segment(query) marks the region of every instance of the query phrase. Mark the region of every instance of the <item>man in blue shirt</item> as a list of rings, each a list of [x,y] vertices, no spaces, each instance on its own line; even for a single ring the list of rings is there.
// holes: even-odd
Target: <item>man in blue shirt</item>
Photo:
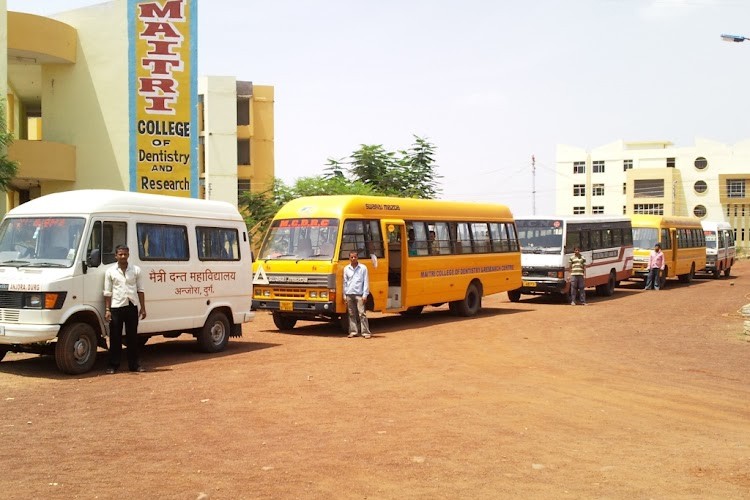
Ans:
[[[358,261],[358,255],[356,251],[351,251],[349,255],[350,264],[345,267],[343,273],[343,281],[344,293],[347,305],[349,320],[349,338],[361,335],[368,340],[371,336],[366,315],[365,302],[369,293],[369,284],[368,269],[364,265],[360,265]]]

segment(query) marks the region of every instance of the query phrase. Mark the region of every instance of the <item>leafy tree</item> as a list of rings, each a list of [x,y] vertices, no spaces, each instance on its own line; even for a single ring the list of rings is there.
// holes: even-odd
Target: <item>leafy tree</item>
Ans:
[[[9,159],[7,155],[8,147],[12,144],[14,137],[12,133],[8,131],[6,115],[5,101],[3,98],[0,102],[0,191],[7,191],[10,181],[17,175],[18,167],[18,162]]]

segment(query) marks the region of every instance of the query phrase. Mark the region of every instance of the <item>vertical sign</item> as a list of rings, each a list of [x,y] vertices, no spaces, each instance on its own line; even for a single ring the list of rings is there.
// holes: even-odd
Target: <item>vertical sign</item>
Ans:
[[[198,197],[197,42],[197,0],[128,0],[130,151],[130,191],[188,197]]]

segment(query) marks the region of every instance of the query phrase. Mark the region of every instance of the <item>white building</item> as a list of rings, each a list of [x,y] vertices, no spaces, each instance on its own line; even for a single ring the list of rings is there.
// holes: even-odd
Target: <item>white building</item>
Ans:
[[[693,215],[703,220],[726,221],[734,227],[738,246],[750,247],[750,140],[741,142],[732,146],[704,139],[697,139],[695,146],[679,148],[667,141],[625,142],[617,141],[591,150],[563,145],[557,146],[556,173],[556,211],[557,215],[580,214],[642,214]]]

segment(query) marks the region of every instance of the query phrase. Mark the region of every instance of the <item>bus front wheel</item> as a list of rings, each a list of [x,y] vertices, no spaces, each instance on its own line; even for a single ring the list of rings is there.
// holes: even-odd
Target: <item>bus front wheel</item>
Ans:
[[[521,292],[518,290],[511,290],[507,292],[508,297],[511,302],[519,302],[521,298]]]
[[[467,289],[465,297],[462,301],[458,301],[456,308],[458,313],[460,316],[469,317],[476,315],[481,308],[481,301],[482,297],[478,286],[475,283],[471,283]]]
[[[616,284],[616,277],[614,271],[611,271],[609,275],[607,283],[601,285],[597,285],[596,288],[597,294],[601,296],[612,296],[614,292]]]
[[[276,327],[281,331],[287,331],[292,330],[295,326],[298,319],[291,317],[274,312],[272,315],[273,321]]]

